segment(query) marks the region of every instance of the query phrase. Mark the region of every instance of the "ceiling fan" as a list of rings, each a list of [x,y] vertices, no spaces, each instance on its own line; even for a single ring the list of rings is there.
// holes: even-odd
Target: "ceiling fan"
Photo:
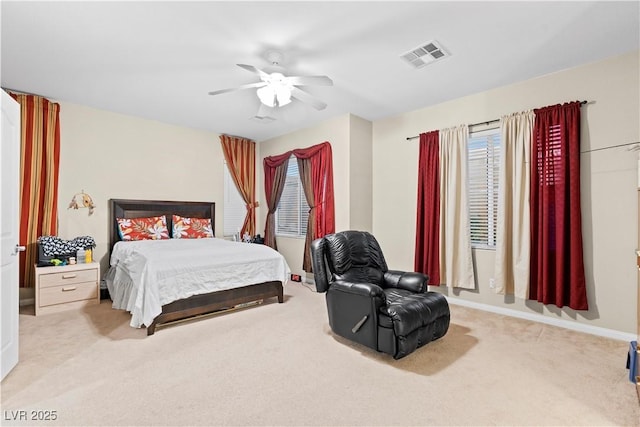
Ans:
[[[307,92],[297,86],[319,85],[330,86],[334,84],[328,76],[286,76],[278,72],[268,73],[251,65],[241,64],[236,65],[259,76],[261,81],[259,82],[242,85],[238,87],[213,91],[208,95],[217,95],[238,90],[246,89],[257,88],[256,94],[260,100],[262,105],[273,108],[281,107],[290,103],[292,98],[308,104],[318,110],[326,108],[327,104],[319,100]],[[277,66],[280,62],[276,59],[272,59],[272,64]]]

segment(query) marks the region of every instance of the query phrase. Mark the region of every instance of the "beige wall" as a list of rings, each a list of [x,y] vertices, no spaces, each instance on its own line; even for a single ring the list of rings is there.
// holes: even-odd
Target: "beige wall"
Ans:
[[[605,149],[581,154],[582,210],[585,266],[590,309],[582,313],[496,295],[488,285],[493,273],[494,251],[474,250],[477,281],[477,289],[473,291],[441,289],[448,297],[581,323],[628,333],[635,333],[636,317],[636,282],[635,251],[637,244],[637,156],[624,148],[606,148],[640,140],[639,69],[639,54],[630,54],[458,99],[432,107],[373,122],[373,231],[383,247],[390,268],[413,269],[417,183],[418,140],[405,141],[406,137],[413,136],[426,131],[496,119],[505,114],[575,100],[586,100],[590,103],[582,108],[582,151]]]
[[[330,141],[333,150],[336,215],[336,231],[352,228],[372,230],[382,245],[391,268],[412,270],[414,249],[418,145],[416,140],[408,142],[404,138],[430,130],[495,119],[504,114],[572,100],[587,100],[591,103],[583,108],[583,152],[639,140],[639,55],[635,53],[478,94],[372,123],[349,114],[333,118],[313,127],[257,143],[257,186],[260,203],[257,228],[263,235],[266,212],[262,166],[263,157]],[[216,201],[216,230],[222,230],[223,194],[223,158],[217,134],[180,127],[61,102],[61,165],[59,195],[59,235],[64,238],[91,234],[97,241],[96,256],[106,269],[108,202],[109,198],[124,198]],[[581,155],[584,250],[590,311],[576,312],[495,295],[488,284],[493,273],[494,251],[474,250],[478,288],[474,291],[441,290],[449,297],[627,332],[634,332],[636,280],[634,253],[637,245],[637,156],[623,148],[610,148]],[[302,274],[303,240],[278,237],[278,245],[294,273]],[[97,206],[94,215],[88,216],[86,210],[66,210],[71,197],[82,189],[90,194]]]
[[[218,134],[175,126],[64,102],[60,102],[61,141],[59,187],[59,236],[68,239],[82,235],[91,235],[96,241],[95,258],[100,260],[103,272],[108,265],[108,199],[115,198],[161,200],[216,201],[216,230],[222,230],[223,194],[223,157]],[[96,205],[95,213],[89,217],[87,209],[71,210],[66,209],[73,195],[83,190],[91,195]]]
[[[334,189],[335,205],[335,220],[336,230],[346,229],[349,225],[350,221],[349,155],[350,151],[350,115],[342,115],[310,128],[304,129],[282,136],[259,142],[258,156],[259,160],[257,179],[260,199],[258,230],[264,231],[267,210],[264,189],[264,173],[261,165],[264,158],[269,156],[281,154],[292,149],[309,147],[327,141],[331,144],[333,156]],[[276,236],[278,249],[286,258],[292,273],[304,275],[302,268],[304,245],[304,239]]]
[[[372,201],[373,190],[372,183],[372,160],[373,152],[371,144],[372,138],[372,123],[359,117],[351,115],[350,118],[349,172],[350,194],[350,213],[349,229],[369,231],[372,231],[372,220],[373,216]]]
[[[346,114],[326,121],[316,126],[264,141],[258,142],[258,183],[260,202],[258,229],[264,231],[267,210],[264,189],[264,173],[261,166],[264,158],[298,148],[304,148],[327,141],[332,144],[333,162],[336,230],[357,229],[372,230],[372,123],[354,115]],[[304,243],[304,239],[277,236],[278,249],[285,257],[293,273],[305,276],[302,266]]]

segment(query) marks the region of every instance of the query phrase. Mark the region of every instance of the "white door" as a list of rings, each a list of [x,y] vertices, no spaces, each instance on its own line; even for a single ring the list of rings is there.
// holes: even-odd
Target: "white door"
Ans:
[[[1,134],[0,145],[0,185],[1,189],[0,206],[0,309],[1,376],[0,380],[4,378],[18,362],[18,327],[19,305],[19,251],[25,249],[19,246],[19,180],[20,158],[20,105],[5,92],[1,90],[2,94],[0,130]]]

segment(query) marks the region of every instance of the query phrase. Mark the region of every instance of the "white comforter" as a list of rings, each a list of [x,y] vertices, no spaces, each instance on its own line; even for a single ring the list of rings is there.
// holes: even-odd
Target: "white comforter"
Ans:
[[[173,239],[118,242],[114,246],[110,261],[111,267],[107,275],[106,280],[113,303],[114,308],[127,310],[132,313],[131,327],[150,326],[155,317],[160,314],[162,305],[194,295],[270,281],[280,281],[285,284],[290,271],[285,259],[280,253],[265,245],[234,242],[216,238],[207,239]]]

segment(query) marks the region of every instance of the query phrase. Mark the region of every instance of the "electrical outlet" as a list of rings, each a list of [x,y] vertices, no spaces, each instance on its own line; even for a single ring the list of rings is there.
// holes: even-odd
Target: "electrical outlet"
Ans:
[[[495,287],[495,280],[494,278],[490,278],[489,281],[489,287],[492,289],[496,288]]]

